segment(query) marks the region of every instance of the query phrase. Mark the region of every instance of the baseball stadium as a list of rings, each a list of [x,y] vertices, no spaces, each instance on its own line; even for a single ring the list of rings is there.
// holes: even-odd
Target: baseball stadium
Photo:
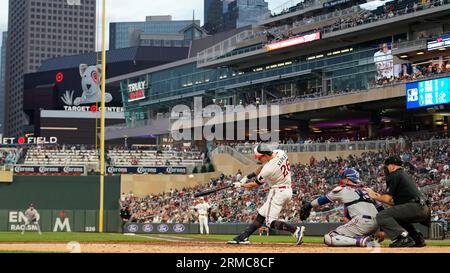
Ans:
[[[81,51],[76,54],[53,56],[17,78],[13,57],[6,57],[4,120],[5,129],[0,138],[0,253],[450,253],[450,0],[361,1],[349,0],[291,0],[254,18],[254,23],[214,32],[209,25],[201,26],[195,20],[189,21],[168,37],[181,46],[153,43],[163,35],[127,29],[131,47],[112,48],[114,36],[110,36],[110,49]],[[84,10],[83,4],[97,1],[69,1],[62,7]],[[9,27],[6,52],[13,52],[15,30]],[[13,108],[18,104],[25,123],[18,127]],[[222,7],[240,7],[240,0],[218,1]],[[108,8],[103,1],[103,19]],[[20,104],[13,100],[20,93]],[[48,0],[31,0],[37,4]],[[29,6],[30,11],[42,5]]]

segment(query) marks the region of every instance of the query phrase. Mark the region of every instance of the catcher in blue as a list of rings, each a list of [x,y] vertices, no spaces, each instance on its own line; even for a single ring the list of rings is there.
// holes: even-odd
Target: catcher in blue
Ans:
[[[248,190],[261,186],[265,183],[270,186],[270,190],[268,194],[267,199],[263,206],[259,209],[256,218],[250,226],[239,235],[227,242],[230,244],[249,244],[249,237],[264,224],[268,227],[290,232],[296,238],[296,245],[301,245],[303,241],[303,237],[305,226],[297,227],[280,220],[279,215],[284,205],[291,200],[292,194],[290,165],[287,154],[281,150],[275,150],[267,144],[260,144],[254,148],[254,158],[263,164],[257,168],[254,172],[243,178],[238,182],[234,183],[235,188],[243,187]],[[255,177],[255,181],[247,182]]]
[[[344,215],[347,222],[343,225],[325,235],[324,236],[324,243],[329,246],[349,246],[366,247],[377,238],[379,243],[384,240],[384,232],[378,232],[378,226],[376,220],[377,211],[382,209],[382,206],[377,207],[377,203],[369,197],[367,192],[360,186],[359,174],[354,168],[347,168],[342,174],[339,186],[335,187],[331,192],[318,198],[311,202],[306,202],[302,207],[300,213],[300,219],[303,221],[309,217],[311,209],[333,202],[339,202],[344,204]]]

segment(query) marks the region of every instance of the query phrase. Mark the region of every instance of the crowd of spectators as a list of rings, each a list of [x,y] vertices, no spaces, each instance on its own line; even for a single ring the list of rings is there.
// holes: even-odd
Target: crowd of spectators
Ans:
[[[336,19],[330,21],[328,16],[322,19],[320,15],[313,17],[307,16],[300,20],[294,22],[286,28],[282,26],[278,26],[264,31],[266,35],[269,44],[270,43],[316,32],[320,32],[323,34],[340,30],[354,27],[365,24],[387,19],[406,14],[420,10],[438,6],[448,4],[448,0],[434,0],[426,1],[412,0],[403,0],[399,1],[391,1],[386,3],[378,9],[372,11],[354,7],[350,8],[346,10],[356,10],[345,16],[338,10],[333,11],[332,13]],[[321,24],[321,26],[308,31],[293,34],[292,29],[311,24],[315,22],[319,22],[327,20],[327,24]],[[280,33],[279,29],[287,29],[286,31]]]
[[[199,151],[197,147],[178,146],[174,145],[160,146],[134,146],[128,147],[128,145],[109,145],[106,150],[106,156],[105,160],[108,165],[121,166],[134,166],[138,165],[143,166],[176,166],[201,165],[210,162],[207,153]],[[99,161],[99,150],[91,145],[39,145],[24,149],[24,164],[55,165],[72,165],[81,164],[96,165]],[[22,148],[19,154],[13,156],[12,152],[2,154],[2,162],[4,161],[11,164],[15,164],[22,154]]]
[[[363,183],[377,191],[383,191],[385,187],[384,174],[382,170],[384,159],[391,151],[370,152],[357,156],[351,156],[343,158],[317,160],[312,157],[309,162],[295,164],[291,166],[293,190],[294,194],[291,203],[286,206],[281,215],[284,220],[294,222],[300,222],[298,214],[303,201],[312,199],[328,192],[339,182],[339,172],[348,167],[359,169]],[[448,143],[438,146],[408,148],[400,152],[398,151],[406,163],[405,168],[413,177],[419,188],[432,202],[432,216],[435,221],[447,221],[450,216],[449,190],[450,180],[450,149]],[[122,208],[130,209],[132,216],[131,221],[137,222],[154,223],[163,222],[172,223],[176,222],[193,223],[198,221],[197,216],[193,208],[195,204],[194,193],[205,189],[229,184],[239,180],[243,176],[240,172],[234,176],[222,176],[217,179],[212,179],[208,184],[147,196],[140,198],[132,194],[123,194],[120,203]],[[230,189],[207,196],[208,202],[212,205],[211,222],[222,223],[246,223],[251,221],[257,208],[263,204],[269,188],[263,188],[250,191]],[[330,204],[314,212],[308,221],[315,222],[342,222],[342,208],[335,204]]]
[[[443,74],[450,74],[450,61],[444,61],[440,63],[434,63],[430,62],[429,64],[423,65],[414,65],[412,66],[408,64],[402,64],[401,69],[398,75],[394,75],[390,78],[384,77],[377,80],[376,83],[379,87],[387,84],[394,83],[413,81],[431,77],[435,76],[439,76]]]
[[[8,148],[0,148],[0,166],[4,166],[15,165],[21,157],[22,155],[22,149]]]

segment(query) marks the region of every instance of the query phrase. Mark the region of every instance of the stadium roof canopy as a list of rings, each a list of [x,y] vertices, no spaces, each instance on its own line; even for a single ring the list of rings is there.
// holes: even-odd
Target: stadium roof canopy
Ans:
[[[160,62],[165,63],[187,58],[189,53],[189,47],[148,47],[142,46],[140,47],[131,47],[107,51],[106,59],[108,63],[117,63],[131,61],[143,61]],[[44,61],[38,71],[41,72],[59,70],[78,67],[80,63],[92,65],[100,63],[101,57],[101,52],[93,52],[91,53],[83,54],[50,59]]]

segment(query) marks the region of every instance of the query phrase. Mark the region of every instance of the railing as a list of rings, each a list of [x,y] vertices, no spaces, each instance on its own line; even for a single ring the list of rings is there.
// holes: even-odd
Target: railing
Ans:
[[[426,47],[427,45],[427,39],[421,39],[419,40],[407,41],[396,43],[395,42],[392,46],[392,49],[395,50],[403,49],[413,47],[419,47],[423,46]]]
[[[413,147],[427,147],[440,146],[446,144],[450,145],[450,139],[429,139],[431,140],[421,141],[417,141],[412,143]]]
[[[235,46],[243,41],[260,36],[263,34],[260,30],[253,29],[251,30],[246,30],[239,33],[217,44],[198,53],[197,54],[197,60],[198,66],[209,61],[216,59],[225,54],[232,51],[236,48]]]
[[[448,235],[448,230],[447,232],[448,226],[448,221],[440,221],[436,222],[432,222],[431,225],[430,230],[429,239],[436,240],[445,240]]]
[[[397,140],[385,140],[363,141],[340,142],[320,143],[296,144],[282,144],[277,147],[284,151],[289,153],[312,152],[322,152],[345,151],[358,151],[385,150],[398,148],[403,149],[406,144],[402,138]],[[236,146],[234,149],[242,154],[252,154],[254,145],[242,145],[240,146]]]
[[[246,156],[241,153],[237,150],[229,146],[221,145],[222,146],[218,146],[215,150],[212,151],[213,156],[215,154],[228,154],[240,161],[242,163],[246,165],[254,164],[254,162]]]

